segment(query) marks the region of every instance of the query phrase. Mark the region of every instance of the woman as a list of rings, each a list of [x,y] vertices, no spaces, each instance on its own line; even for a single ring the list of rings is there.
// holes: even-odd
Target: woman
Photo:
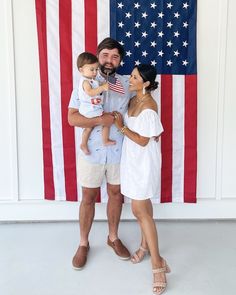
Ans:
[[[129,90],[137,93],[131,100],[129,106],[128,111],[125,115],[124,120],[121,114],[117,112],[114,113],[116,126],[125,135],[123,144],[121,160],[121,193],[131,199],[132,211],[138,221],[141,228],[142,236],[140,247],[131,258],[132,263],[139,263],[148,251],[151,256],[151,261],[153,273],[153,294],[161,294],[166,288],[166,278],[165,273],[170,272],[170,270],[164,259],[160,255],[158,245],[158,240],[156,227],[153,218],[153,210],[150,198],[158,195],[160,175],[161,161],[160,144],[156,139],[164,131],[158,115],[158,109],[157,104],[151,95],[151,91],[158,87],[158,82],[155,81],[157,73],[153,66],[143,64],[134,68],[131,74]]]

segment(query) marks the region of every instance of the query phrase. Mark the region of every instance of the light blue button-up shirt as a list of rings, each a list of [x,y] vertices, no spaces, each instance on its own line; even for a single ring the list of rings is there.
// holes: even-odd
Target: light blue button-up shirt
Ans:
[[[80,149],[80,156],[84,157],[85,160],[95,164],[115,164],[120,163],[121,153],[122,148],[123,136],[119,131],[114,124],[110,128],[110,134],[109,138],[116,141],[116,145],[104,146],[102,140],[102,126],[98,126],[94,127],[89,138],[88,143],[88,147],[91,155],[85,155]],[[129,81],[128,77],[115,74],[115,77],[119,79],[124,89],[125,94],[121,94],[117,92],[111,90],[103,93],[104,97],[104,111],[107,112],[118,111],[124,115],[128,108],[129,99],[134,95],[128,91]],[[78,89],[74,89],[71,95],[71,98],[69,104],[69,108],[79,109],[79,103]],[[97,79],[101,82],[105,82],[105,78],[98,74]]]

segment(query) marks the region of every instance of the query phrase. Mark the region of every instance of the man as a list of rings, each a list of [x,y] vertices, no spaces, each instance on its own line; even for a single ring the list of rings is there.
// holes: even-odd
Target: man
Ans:
[[[124,49],[116,40],[109,38],[105,38],[98,46],[97,51],[97,55],[99,63],[99,71],[97,77],[100,82],[105,82],[108,78],[112,80],[115,88],[110,89],[108,93],[104,93],[104,109],[106,113],[100,117],[92,118],[85,118],[78,112],[79,104],[79,99],[77,89],[73,90],[69,104],[68,117],[68,121],[71,126],[76,126],[84,128],[89,127],[94,127],[88,142],[88,147],[91,154],[87,155],[80,151],[79,160],[79,178],[82,189],[82,200],[80,204],[79,218],[80,224],[80,245],[73,259],[72,264],[75,269],[80,269],[85,266],[89,249],[89,234],[92,224],[94,218],[96,198],[99,192],[104,175],[107,181],[107,189],[108,195],[107,212],[109,232],[107,240],[107,244],[113,248],[118,257],[125,260],[130,258],[130,254],[128,250],[122,243],[118,237],[118,228],[122,207],[122,196],[120,192],[120,181],[119,177],[120,169],[119,165],[120,161],[123,137],[122,133],[118,131],[114,124],[114,116],[108,112],[118,111],[124,114],[127,110],[129,100],[131,96],[128,90],[129,83],[127,78],[117,74],[116,71],[124,55]],[[116,145],[107,146],[103,146],[101,132],[102,126],[110,126],[110,138],[116,141]],[[120,83],[118,87],[116,82]]]

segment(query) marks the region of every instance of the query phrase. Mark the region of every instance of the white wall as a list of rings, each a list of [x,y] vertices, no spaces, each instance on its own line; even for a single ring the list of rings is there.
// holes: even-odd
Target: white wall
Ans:
[[[0,14],[0,121],[0,220],[68,220],[77,219],[78,213],[78,203],[73,203],[43,201],[43,175],[40,92],[40,84],[36,25],[34,0],[0,0],[1,7]],[[235,56],[236,40],[235,33],[236,21],[234,15],[236,8],[236,0],[198,0],[198,163],[197,204],[166,204],[156,205],[155,216],[163,219],[180,218],[191,218],[196,219],[207,218],[236,218],[236,181],[235,177],[236,157],[236,138],[234,129],[236,125],[236,101],[234,97],[236,90],[233,70],[236,66]],[[98,204],[96,212],[96,218],[101,219],[105,218],[105,204]],[[126,204],[121,218],[131,218],[130,206]]]

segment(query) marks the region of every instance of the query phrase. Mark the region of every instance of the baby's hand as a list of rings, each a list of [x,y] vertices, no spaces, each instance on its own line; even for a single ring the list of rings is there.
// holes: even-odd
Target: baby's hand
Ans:
[[[105,84],[102,84],[103,91],[108,91],[109,89],[109,84],[107,83],[103,83]]]

